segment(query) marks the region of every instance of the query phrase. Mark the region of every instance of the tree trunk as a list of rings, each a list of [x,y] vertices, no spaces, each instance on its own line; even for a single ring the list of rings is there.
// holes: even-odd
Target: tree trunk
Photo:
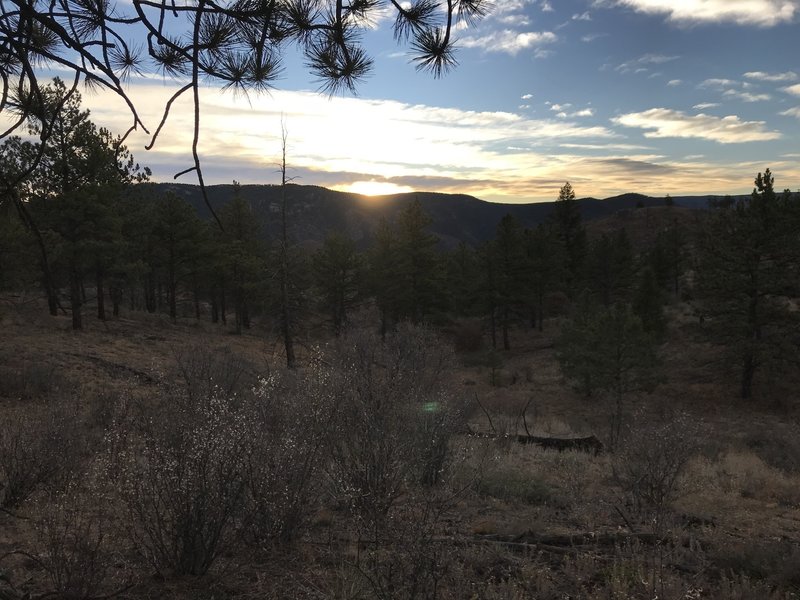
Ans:
[[[752,389],[754,376],[756,369],[755,361],[752,350],[748,349],[745,354],[742,365],[741,386],[741,397],[744,399],[750,399],[752,396]]]
[[[211,322],[215,324],[219,322],[219,304],[217,300],[217,291],[213,289],[211,296]]]
[[[70,271],[70,301],[72,316],[72,326],[73,330],[82,330],[82,316],[81,312],[82,300],[82,292],[80,279],[74,267]]]
[[[96,283],[97,305],[97,309],[98,319],[102,321],[106,321],[105,304],[104,275],[102,267],[97,267],[96,272]]]
[[[120,314],[120,306],[122,302],[122,291],[119,287],[113,286],[110,289],[110,294],[112,302],[112,313],[113,317],[118,318]]]
[[[497,328],[496,323],[495,310],[493,306],[490,311],[490,326],[492,342],[492,347],[496,349],[497,347]]]
[[[281,311],[282,329],[287,365],[288,369],[294,369],[296,364],[291,327],[289,281],[287,219],[287,209],[286,186],[287,182],[286,169],[287,132],[285,126],[282,126],[282,155],[281,172],[282,176],[281,197],[282,234],[280,252],[280,259]]]
[[[543,333],[543,325],[544,303],[544,294],[540,291],[538,294],[538,331]]]
[[[503,340],[503,344],[504,350],[510,350],[509,329],[509,310],[507,306],[503,308],[502,328]]]

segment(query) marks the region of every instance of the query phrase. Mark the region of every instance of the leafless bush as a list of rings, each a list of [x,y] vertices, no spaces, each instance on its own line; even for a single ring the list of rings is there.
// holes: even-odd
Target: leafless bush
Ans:
[[[231,398],[244,392],[255,383],[251,367],[242,357],[235,355],[229,347],[214,347],[208,343],[195,345],[176,351],[177,378],[185,387],[186,396],[192,402],[217,396]]]
[[[244,408],[252,431],[250,441],[252,448],[248,455],[246,466],[245,531],[247,539],[258,544],[271,543],[285,544],[295,539],[307,523],[319,494],[319,478],[327,430],[330,425],[335,397],[331,385],[332,374],[329,366],[315,354],[306,370],[299,373],[276,374],[260,381]]]
[[[230,399],[214,397],[194,405],[183,402],[171,402],[172,398],[166,396],[161,412],[141,425],[141,431],[132,433],[129,425],[119,424],[109,435],[110,460],[109,471],[117,471],[116,483],[129,515],[129,532],[139,552],[160,572],[167,570],[180,574],[200,575],[208,571],[220,554],[231,546],[233,523],[244,497],[246,464],[250,446],[248,442],[251,431],[244,414],[233,410]]]
[[[43,400],[63,390],[67,385],[60,373],[50,364],[43,362],[24,362],[19,366],[0,366],[0,397],[13,398],[27,400]],[[9,362],[14,359],[9,356]]]
[[[625,433],[619,449],[615,454],[612,467],[615,479],[625,494],[630,505],[640,514],[647,514],[649,519],[657,519],[664,515],[670,504],[676,500],[679,494],[679,480],[689,460],[698,450],[697,440],[698,436],[697,428],[686,413],[677,413],[658,422],[646,425],[641,415],[635,417]]]
[[[35,523],[36,545],[30,555],[47,576],[51,594],[66,600],[76,600],[105,596],[120,586],[121,582],[113,582],[109,574],[112,563],[112,552],[107,541],[108,522],[102,499],[93,507],[84,491],[78,490],[76,485],[71,485],[65,490],[50,494],[39,504],[37,512],[39,516]]]
[[[393,519],[385,523],[384,536],[380,543],[369,541],[359,548],[356,556],[339,575],[339,579],[354,582],[361,591],[358,597],[385,600],[406,600],[431,599],[440,597],[445,586],[443,581],[447,573],[452,570],[458,557],[457,549],[450,540],[446,542],[439,538],[442,505],[427,497],[423,500],[410,502],[398,509]]]
[[[7,509],[19,506],[37,489],[48,484],[57,484],[67,480],[79,462],[79,445],[76,416],[68,407],[53,403],[42,406],[27,406],[5,411],[4,418],[0,425],[0,506]]]
[[[464,405],[448,392],[444,379],[452,365],[452,354],[438,338],[426,330],[405,326],[383,341],[376,335],[360,332],[342,339],[332,360],[336,377],[335,385],[339,399],[335,428],[329,432],[328,442],[331,458],[327,474],[333,494],[361,516],[372,522],[381,521],[401,496],[412,486],[436,484],[448,463],[450,435],[459,427]]]

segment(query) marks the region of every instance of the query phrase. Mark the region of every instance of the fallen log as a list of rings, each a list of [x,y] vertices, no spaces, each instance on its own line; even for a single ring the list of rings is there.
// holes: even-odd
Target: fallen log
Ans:
[[[584,437],[566,438],[547,437],[519,434],[515,435],[509,434],[501,434],[482,432],[475,432],[470,429],[466,432],[468,436],[502,440],[512,440],[522,444],[530,444],[537,445],[545,449],[550,449],[562,452],[569,450],[575,450],[590,453],[597,455],[603,452],[604,447],[602,442],[594,435]]]

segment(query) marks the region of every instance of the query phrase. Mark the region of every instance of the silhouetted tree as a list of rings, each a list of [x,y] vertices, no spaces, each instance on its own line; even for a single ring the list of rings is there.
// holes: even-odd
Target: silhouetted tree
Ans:
[[[614,402],[611,417],[611,446],[618,440],[622,424],[625,398],[630,393],[652,390],[658,381],[657,370],[659,362],[653,337],[645,331],[641,321],[626,304],[617,304],[607,308],[594,309],[587,305],[583,306],[572,321],[564,326],[559,344],[559,359],[562,371],[569,382],[588,396],[596,391],[606,392]]]
[[[564,251],[558,240],[552,227],[541,224],[534,229],[525,231],[526,269],[526,276],[528,291],[531,327],[538,327],[539,332],[543,330],[544,312],[544,302],[546,294],[557,290],[559,285],[563,282],[565,272]]]
[[[624,301],[628,300],[634,274],[634,258],[632,249],[625,229],[621,229],[612,235],[604,234],[592,243],[586,267],[589,287],[598,297],[605,307],[617,301]]]
[[[555,203],[550,219],[555,229],[556,235],[563,246],[566,254],[567,282],[569,289],[573,288],[576,282],[581,276],[586,254],[586,234],[578,204],[572,186],[567,182],[560,190],[559,195]]]
[[[708,324],[716,339],[723,342],[738,356],[741,398],[751,398],[756,374],[768,364],[778,369],[783,363],[796,365],[797,347],[790,341],[797,333],[799,324],[798,315],[789,310],[788,297],[797,291],[797,276],[800,253],[798,246],[797,202],[790,193],[776,194],[772,173],[768,169],[763,173],[758,173],[752,195],[729,206],[724,205],[713,212],[705,225],[699,242],[700,256],[697,289]]]
[[[315,285],[319,291],[321,308],[327,313],[335,334],[339,336],[347,322],[349,313],[354,307],[360,296],[361,280],[363,276],[363,261],[351,239],[335,233],[329,235],[325,240],[322,247],[312,257]]]

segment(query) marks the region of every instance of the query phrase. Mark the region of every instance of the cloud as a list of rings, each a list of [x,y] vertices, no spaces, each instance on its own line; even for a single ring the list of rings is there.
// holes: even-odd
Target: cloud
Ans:
[[[527,6],[535,3],[535,0],[499,0],[495,2],[494,1],[490,15],[495,17],[501,15],[505,15],[509,13],[517,13],[524,10]]]
[[[607,143],[601,144],[562,143],[559,147],[567,149],[590,150],[594,150],[606,152],[613,150],[626,151],[652,150],[652,148],[647,146],[628,144]]]
[[[600,38],[604,37],[608,35],[607,33],[591,33],[593,34],[588,34],[581,37],[581,41],[585,43],[590,43]]]
[[[800,119],[800,106],[798,107],[794,107],[781,112],[779,114],[783,116],[791,116]]]
[[[721,89],[727,87],[740,85],[740,83],[734,80],[721,78],[711,78],[705,80],[698,85],[699,88],[704,88]]]
[[[730,98],[735,98],[747,103],[751,103],[770,100],[772,97],[768,94],[764,93],[760,94],[754,94],[731,89],[729,89],[724,91],[723,96]]]
[[[569,113],[561,109],[571,106],[569,103],[564,105],[553,105],[550,110],[560,110],[555,116],[562,119],[568,118],[585,117],[590,117],[594,115],[594,110],[590,108],[583,109]]]
[[[758,161],[738,162],[727,156],[719,161],[671,159],[663,155],[655,140],[627,140],[607,126],[558,119],[553,111],[538,119],[520,111],[469,111],[451,107],[412,104],[376,98],[331,98],[312,92],[273,91],[270,95],[251,94],[249,100],[205,87],[200,90],[202,127],[199,150],[207,183],[278,183],[276,165],[279,156],[281,113],[287,122],[289,174],[299,182],[343,189],[357,182],[388,182],[424,191],[468,193],[487,200],[512,202],[554,200],[563,181],[570,180],[580,196],[608,197],[633,190],[654,195],[749,193],[752,187],[752,175],[763,168],[764,155],[760,148],[754,151]],[[153,168],[155,181],[171,181],[173,174],[192,165],[191,147],[192,113],[190,99],[180,98],[173,107],[173,113],[153,151],[142,150],[150,137],[138,130],[126,142],[138,161]],[[107,91],[84,95],[84,107],[92,109],[92,121],[120,134],[130,125],[123,103]],[[130,92],[146,125],[152,129],[159,123],[161,109],[173,88],[160,82],[132,82]],[[800,163],[780,158],[770,164],[787,181],[800,181]],[[178,181],[196,183],[191,173]],[[563,110],[579,112],[580,106]]]
[[[558,104],[559,103],[554,103],[550,105],[550,110],[553,111],[562,111],[572,106],[572,104],[570,103]]]
[[[798,75],[792,71],[781,73],[770,73],[759,71],[755,71],[753,72],[749,72],[742,74],[746,78],[769,82],[790,82],[798,80]]]
[[[526,26],[530,24],[530,19],[526,16],[518,14],[509,14],[497,17],[497,21],[503,24],[508,25]]]
[[[797,84],[783,88],[782,89],[786,92],[793,95],[800,96],[800,84]]]
[[[649,130],[643,135],[648,138],[694,138],[710,140],[724,144],[773,140],[782,137],[779,132],[766,130],[764,121],[741,121],[738,116],[733,115],[720,118],[700,113],[692,116],[676,110],[661,108],[655,108],[641,112],[624,114],[611,120],[616,124],[624,126]]]
[[[703,103],[700,103],[693,106],[692,108],[698,110],[705,110],[705,109],[718,107],[721,105],[718,103],[707,102]]]
[[[586,12],[573,14],[571,18],[572,20],[583,21],[590,21],[592,20],[591,15],[587,10]]]
[[[553,145],[568,142],[597,144],[619,137],[608,127],[559,120],[554,117],[536,119],[520,112],[467,111],[456,108],[412,104],[380,99],[328,97],[312,92],[273,91],[269,96],[253,94],[248,99],[208,88],[201,88],[202,125],[199,150],[209,183],[223,183],[236,179],[246,183],[277,181],[274,166],[280,153],[281,113],[288,126],[288,159],[294,173],[304,177],[300,182],[332,185],[407,176],[420,177],[439,176],[461,181],[461,192],[493,194],[490,187],[480,187],[473,181],[518,181],[532,173],[543,173],[548,167],[547,153]],[[138,161],[153,168],[155,180],[170,180],[173,174],[192,165],[191,140],[193,112],[188,98],[180,98],[173,106],[172,114],[153,151],[142,151],[150,137],[139,131],[132,133],[126,142]],[[120,100],[106,91],[84,96],[84,106],[91,109],[93,121],[115,132],[126,131],[130,121]],[[152,132],[172,88],[153,82],[132,84],[130,92]],[[357,174],[344,183],[342,178],[345,173]],[[534,197],[540,192],[530,189],[524,195]],[[193,182],[191,174],[180,180]]]
[[[673,87],[678,86],[682,84],[682,80],[678,79],[674,79],[667,82],[667,86]]]
[[[624,74],[631,73],[643,73],[649,71],[648,65],[662,64],[676,60],[681,57],[656,54],[646,54],[642,56],[622,63],[615,67],[616,71]]]
[[[615,6],[626,7],[641,13],[665,16],[668,20],[682,24],[732,23],[762,27],[769,27],[784,23],[792,23],[800,12],[800,0],[625,0],[595,0],[594,6]]]
[[[519,32],[507,29],[500,31],[496,31],[484,36],[476,37],[465,37],[460,40],[460,46],[468,48],[480,48],[487,52],[504,52],[513,56],[523,50],[553,43],[559,38],[552,32]]]
[[[548,0],[544,0],[541,5],[541,8],[542,12],[554,12],[553,8]]]
[[[521,96],[522,101],[523,100],[528,100],[532,98],[533,98],[533,94],[529,93],[527,93]]]

